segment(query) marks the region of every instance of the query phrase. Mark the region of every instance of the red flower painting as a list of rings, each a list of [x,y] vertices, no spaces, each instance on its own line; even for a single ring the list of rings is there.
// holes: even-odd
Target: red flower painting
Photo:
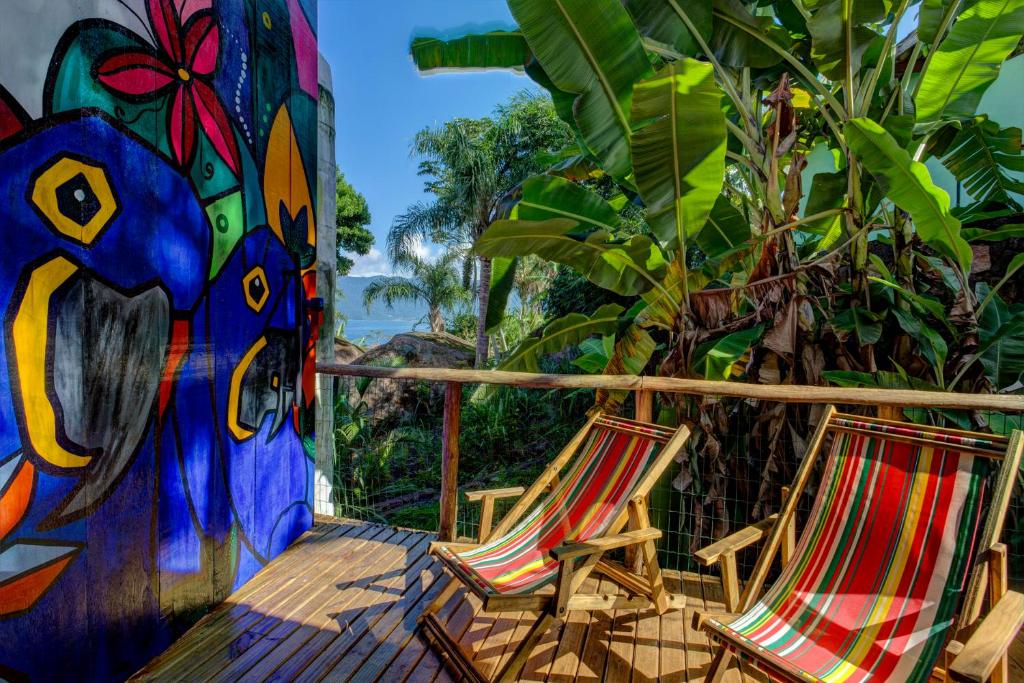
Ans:
[[[170,93],[171,97],[167,121],[167,129],[171,150],[179,165],[187,169],[194,159],[198,127],[206,134],[215,150],[236,176],[240,170],[240,157],[228,116],[212,84],[212,75],[216,69],[219,49],[219,28],[211,10],[193,12],[184,24],[173,0],[147,0],[147,11],[158,45],[157,51],[145,49],[121,51],[105,56],[96,67],[96,78],[106,87],[124,98],[134,101],[149,101]]]

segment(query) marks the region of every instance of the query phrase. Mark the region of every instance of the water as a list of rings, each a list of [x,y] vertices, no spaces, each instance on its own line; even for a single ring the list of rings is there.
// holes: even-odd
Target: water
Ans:
[[[375,319],[377,320],[349,320],[345,323],[343,335],[347,339],[364,347],[374,346],[388,341],[396,334],[411,331],[418,321],[412,320]],[[417,326],[416,331],[430,331],[424,323]]]

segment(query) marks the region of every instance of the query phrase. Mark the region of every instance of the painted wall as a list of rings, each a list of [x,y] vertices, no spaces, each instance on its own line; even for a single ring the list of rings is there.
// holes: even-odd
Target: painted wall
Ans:
[[[312,522],[315,323],[318,315],[306,302],[315,296],[317,133],[316,0],[21,0],[3,4],[0,35],[0,680],[116,680],[128,676],[301,534]]]

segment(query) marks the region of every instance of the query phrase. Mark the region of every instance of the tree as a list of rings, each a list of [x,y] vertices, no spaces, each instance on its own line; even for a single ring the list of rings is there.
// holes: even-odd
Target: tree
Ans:
[[[398,263],[410,271],[411,277],[388,276],[375,279],[363,291],[363,301],[368,311],[375,301],[382,300],[389,309],[398,301],[421,302],[428,307],[428,322],[432,332],[445,332],[443,313],[470,299],[470,293],[460,284],[461,276],[454,264],[455,258],[447,254],[432,262],[410,254],[402,257]]]
[[[388,249],[393,260],[403,259],[420,239],[427,239],[453,250],[464,249],[474,243],[494,221],[506,217],[522,180],[546,167],[546,157],[572,140],[570,129],[559,119],[548,98],[522,93],[496,109],[494,116],[477,119],[458,118],[435,128],[422,129],[415,137],[412,152],[420,158],[419,173],[425,177],[425,189],[435,197],[433,201],[414,205],[394,221],[388,237]],[[476,365],[483,366],[488,356],[487,316],[491,277],[491,258],[478,255],[477,290],[478,312],[476,343]]]
[[[551,94],[557,112],[576,134],[580,154],[524,181],[513,219],[493,221],[474,244],[481,257],[512,259],[534,255],[573,269],[592,283],[633,301],[629,306],[609,303],[591,313],[569,312],[505,357],[499,368],[536,369],[540,357],[598,336],[615,339],[602,371],[611,374],[639,374],[649,368],[664,375],[729,380],[968,391],[1019,390],[1024,369],[1024,308],[1003,301],[997,291],[1024,271],[1024,254],[1015,254],[989,282],[972,272],[972,247],[1007,243],[1021,234],[1021,131],[994,123],[976,107],[1024,33],[1024,0],[923,3],[916,34],[897,42],[897,28],[912,9],[911,0],[791,2],[787,0],[589,0],[585,3],[508,0],[523,42],[516,51],[485,36],[473,37],[473,51],[454,38],[446,48],[418,54],[420,69],[472,67],[522,68]],[[763,405],[750,420],[771,431],[764,440],[762,494],[795,456],[782,454],[791,407]],[[719,401],[696,406],[713,477],[704,490],[725,492],[728,454],[713,432],[726,419]],[[952,210],[949,196],[935,185],[924,162],[930,158],[944,165],[971,194],[974,202]],[[616,209],[633,200],[645,206],[648,231],[631,235]],[[576,183],[581,172],[612,179],[621,194],[613,198]],[[932,412],[915,418],[975,427],[986,417]],[[808,178],[801,173],[812,155],[830,162]],[[599,391],[598,400],[613,409],[618,397]]]
[[[367,228],[371,221],[371,216],[365,197],[353,188],[339,169],[336,173],[336,217],[337,273],[339,277],[347,275],[354,265],[354,261],[342,252],[348,252],[363,255],[368,254],[374,242],[374,236]]]

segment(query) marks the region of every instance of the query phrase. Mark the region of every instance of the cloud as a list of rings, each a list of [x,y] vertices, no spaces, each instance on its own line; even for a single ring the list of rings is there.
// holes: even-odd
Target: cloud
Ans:
[[[394,267],[386,255],[376,248],[372,248],[367,255],[361,255],[343,252],[347,256],[353,260],[355,264],[349,275],[361,277],[385,275],[402,275]],[[411,246],[413,253],[423,261],[433,261],[440,255],[441,249],[436,245],[429,243],[417,238]]]
[[[416,237],[411,247],[413,252],[421,261],[432,261],[436,257],[438,250],[434,245],[426,243],[420,237]]]
[[[375,248],[371,248],[370,252],[366,255],[362,255],[346,253],[347,256],[353,260],[355,264],[349,275],[363,277],[367,276],[390,275],[394,275],[394,269],[386,256],[379,250]]]

